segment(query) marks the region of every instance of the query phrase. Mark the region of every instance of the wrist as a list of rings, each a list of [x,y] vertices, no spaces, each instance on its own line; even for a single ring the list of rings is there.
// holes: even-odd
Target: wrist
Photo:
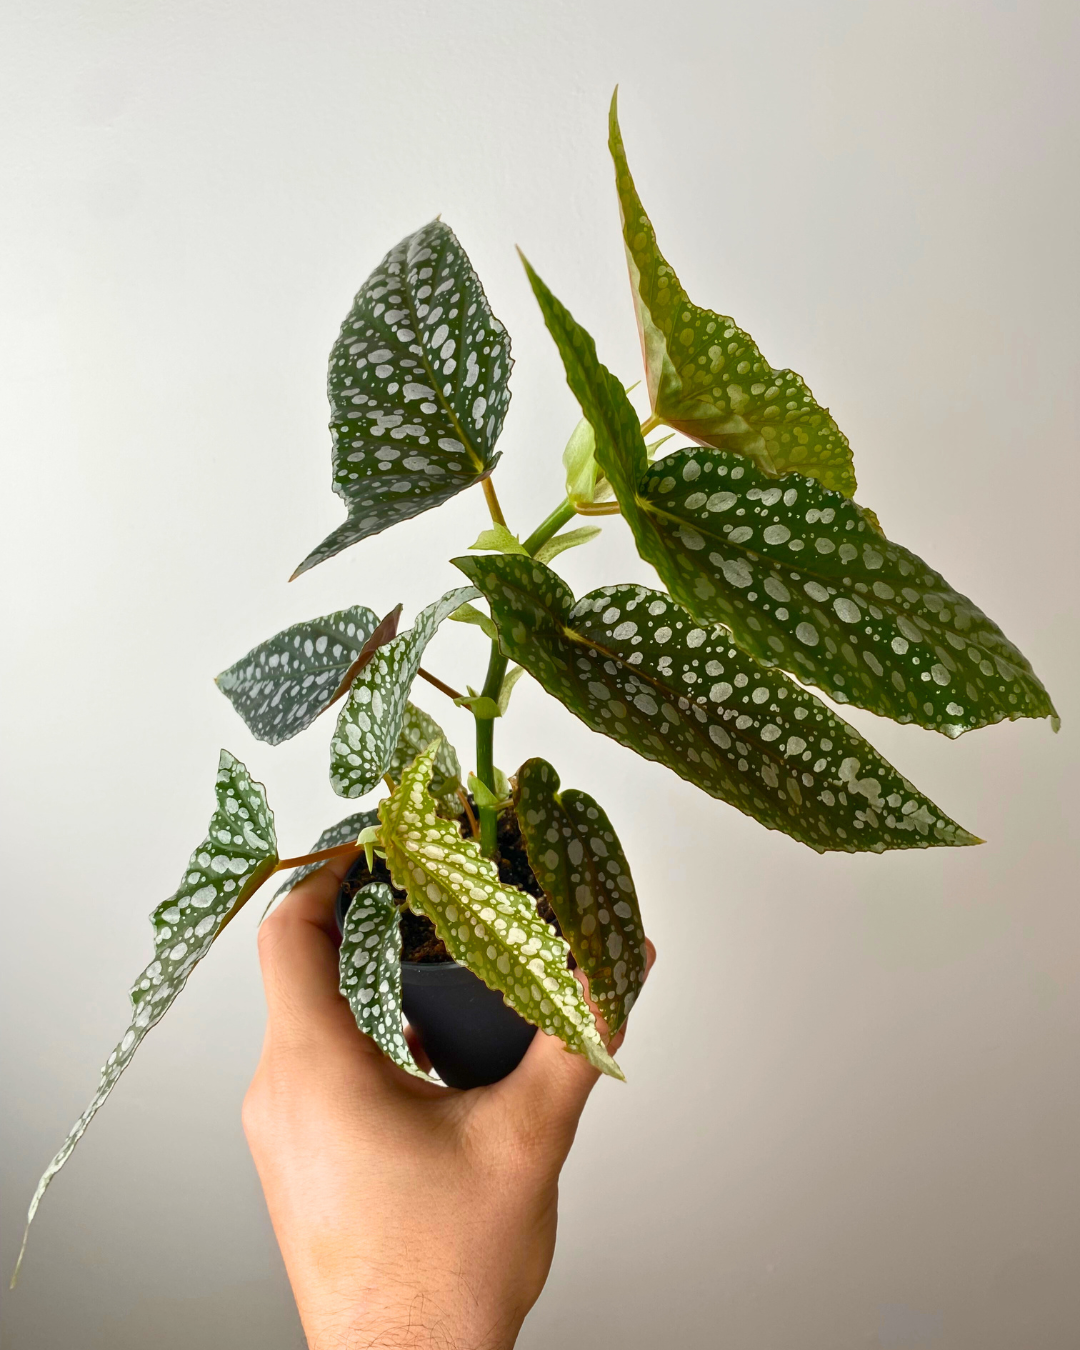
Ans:
[[[392,1297],[383,1289],[343,1299],[326,1296],[297,1304],[309,1350],[513,1350],[523,1318],[502,1309],[480,1308],[465,1289],[457,1298],[441,1297],[429,1287],[421,1288],[419,1284],[412,1290],[398,1290]]]

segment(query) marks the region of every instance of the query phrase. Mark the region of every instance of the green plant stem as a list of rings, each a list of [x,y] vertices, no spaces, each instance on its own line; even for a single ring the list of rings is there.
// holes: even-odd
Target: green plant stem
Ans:
[[[535,555],[539,548],[551,538],[567,523],[575,517],[576,509],[568,499],[564,499],[545,519],[521,545],[528,554]]]
[[[644,437],[663,423],[663,419],[655,414],[653,414],[641,424],[641,432]]]
[[[475,717],[476,774],[478,779],[493,792],[495,788],[494,775],[494,719]],[[575,508],[568,499],[564,499],[541,523],[525,541],[523,547],[531,556],[576,515]],[[500,652],[497,642],[493,641],[486,675],[481,695],[497,702],[509,660]],[[497,816],[492,808],[479,806],[478,811],[480,830],[480,847],[485,856],[490,857],[494,855],[497,839]],[[489,480],[484,480],[486,492]]]
[[[493,792],[495,787],[494,774],[494,719],[475,717],[477,778]],[[488,668],[481,696],[497,700],[509,659],[500,652],[497,642],[492,641]],[[484,856],[491,857],[495,852],[497,836],[497,818],[494,809],[490,807],[478,806],[480,829],[480,846]]]
[[[506,527],[506,521],[490,477],[482,479],[482,488],[492,521],[496,525]]]

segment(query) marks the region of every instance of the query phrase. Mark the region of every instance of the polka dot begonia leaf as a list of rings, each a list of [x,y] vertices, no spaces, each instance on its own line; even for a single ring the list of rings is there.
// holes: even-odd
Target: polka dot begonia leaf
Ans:
[[[613,158],[627,257],[646,365],[647,381],[654,413],[665,423],[702,444],[717,446],[753,460],[764,473],[774,476],[794,470],[850,497],[856,489],[851,447],[827,409],[817,402],[801,376],[788,369],[775,370],[765,359],[751,337],[727,317],[694,305],[658,248],[655,232],[641,202],[629,170],[613,97],[609,117],[609,148]]]
[[[328,379],[333,445],[333,488],[348,506],[348,519],[302,561],[295,577],[354,543],[439,505],[486,475],[498,460],[495,448],[509,402],[510,344],[505,328],[492,313],[482,287],[465,252],[450,227],[437,219],[408,237],[391,250],[360,289],[331,353]]]
[[[441,818],[426,786],[439,747],[432,745],[407,768],[396,791],[378,805],[382,825],[380,839],[395,886],[407,890],[409,908],[431,920],[451,956],[500,993],[508,1005],[547,1034],[555,1035],[605,1073],[621,1078],[621,1071],[605,1049],[579,983],[567,966],[568,945],[537,913],[534,898],[502,883],[495,867],[472,839],[462,839],[457,824]]]
[[[401,1001],[401,939],[398,909],[389,886],[384,883],[372,883],[359,891],[353,899],[346,914],[339,956],[340,992],[348,1001],[360,1030],[372,1039],[395,1064],[415,1076],[429,1078],[416,1064],[408,1048],[403,1032]]]
[[[541,758],[532,758],[518,769],[514,798],[515,810],[533,871],[551,905],[576,961],[589,979],[590,994],[613,1034],[622,1026],[640,990],[646,966],[645,937],[634,883],[620,842],[603,809],[587,794],[572,789],[560,792],[560,780],[553,767]]]
[[[461,785],[461,769],[456,752],[435,720],[423,710],[411,703],[406,703],[399,736],[386,772],[394,782],[399,781],[403,772],[414,760],[418,754],[437,741],[438,747],[433,764],[432,776],[428,790],[439,804],[440,812],[456,817],[462,809],[457,793]]]
[[[850,702],[901,723],[913,722],[951,736],[1005,719],[1057,717],[1050,698],[1025,657],[973,602],[955,590],[921,559],[868,525],[856,503],[796,473],[775,481],[732,454],[706,449],[679,451],[649,468],[638,486],[639,511],[651,515],[656,529],[640,532],[645,551],[659,535],[664,548],[648,555],[673,595],[700,620],[723,623],[741,647],[767,666],[778,666],[843,703]]]
[[[362,606],[355,606],[287,628],[258,646],[217,677],[216,683],[256,737],[270,744],[281,744],[309,726],[333,699],[340,683],[379,623],[375,613]]]
[[[356,679],[340,713],[331,746],[331,784],[339,796],[358,799],[375,788],[388,769],[403,726],[407,697],[420,665],[424,651],[440,625],[457,608],[479,595],[472,587],[454,589],[419,613],[412,628],[377,650],[372,659]]]
[[[951,736],[1008,718],[1057,716],[1048,695],[1024,656],[986,615],[914,554],[884,538],[863,507],[799,473],[771,478],[743,457],[718,449],[683,448],[649,466],[637,417],[618,380],[599,362],[593,341],[531,270],[533,287],[565,363],[568,382],[596,432],[596,459],[613,485],[641,556],[655,567],[672,595],[701,622],[724,624],[740,647],[768,666],[778,666],[842,702],[850,702],[902,723],[913,722]]]
[[[808,691],[777,670],[767,670],[735,646],[721,629],[701,626],[667,594],[636,585],[605,586],[576,601],[561,578],[537,562],[508,555],[453,560],[488,598],[503,652],[524,666],[544,687],[589,726],[674,771],[703,790],[817,850],[870,851],[980,842],[923,796],[851,727]]]
[[[222,749],[216,781],[217,808],[211,820],[208,835],[191,856],[179,889],[151,914],[155,946],[155,957],[136,979],[129,993],[134,1010],[127,1030],[104,1064],[97,1092],[46,1169],[31,1200],[27,1221],[28,1229],[48,1185],[63,1166],[151,1028],[156,1025],[184,987],[194,967],[206,955],[224,922],[244,904],[249,896],[273,869],[277,861],[274,822],[261,785],[253,781],[243,764]]]
[[[339,846],[355,841],[360,832],[364,829],[378,824],[377,812],[373,809],[352,814],[322,832],[309,852],[313,853]],[[274,899],[278,899],[288,893],[301,881],[324,865],[322,862],[312,862],[296,868],[274,894]]]

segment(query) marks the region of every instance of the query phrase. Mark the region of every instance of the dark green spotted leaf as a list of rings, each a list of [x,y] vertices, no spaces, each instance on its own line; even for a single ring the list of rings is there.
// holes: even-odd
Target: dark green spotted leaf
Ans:
[[[741,647],[766,665],[779,666],[843,702],[850,702],[902,722],[915,722],[951,736],[1008,717],[1057,715],[1027,660],[971,601],[959,594],[914,554],[886,540],[861,506],[797,473],[776,481],[739,456],[715,449],[679,450],[650,466],[636,416],[618,380],[599,362],[592,339],[529,268],[533,288],[564,361],[568,382],[596,433],[596,460],[612,483],[641,555],[655,567],[674,597],[703,623],[724,623]]]
[[[133,1008],[130,1025],[102,1068],[98,1090],[41,1177],[29,1207],[27,1230],[47,1188],[67,1160],[151,1028],[157,1024],[184,987],[195,966],[205,956],[223,924],[237,912],[277,862],[274,822],[261,785],[252,780],[244,765],[222,749],[216,781],[217,808],[211,820],[207,836],[191,856],[178,890],[151,913],[156,955],[136,979],[129,993]]]
[[[609,121],[609,148],[613,158],[628,261],[653,412],[658,418],[702,444],[720,447],[752,459],[763,472],[774,477],[794,469],[850,497],[856,488],[850,444],[826,408],[817,403],[803,379],[790,370],[771,368],[750,336],[730,318],[696,306],[690,300],[670,265],[659,251],[654,230],[640,200],[627,163],[613,95]]]
[[[216,682],[255,736],[270,744],[279,744],[303,730],[332,702],[342,680],[379,624],[376,614],[362,606],[355,606],[285,629],[257,647],[217,677]]]
[[[333,486],[348,508],[348,519],[297,567],[294,578],[356,542],[441,504],[488,474],[498,459],[495,448],[509,401],[510,343],[504,326],[492,314],[482,287],[465,252],[450,227],[437,219],[409,236],[388,253],[357,294],[330,356],[328,391],[331,407]]]
[[[419,613],[412,628],[378,649],[355,680],[339,716],[331,747],[331,784],[339,796],[358,799],[376,787],[387,770],[401,731],[407,697],[427,646],[443,620],[465,603],[477,598],[477,591],[469,587],[452,590]]]
[[[646,969],[645,939],[636,892],[622,846],[603,809],[588,794],[572,789],[560,792],[560,780],[553,767],[541,758],[532,758],[517,772],[514,802],[530,865],[549,901],[576,960],[589,979],[590,994],[613,1034],[622,1026],[640,990]]]
[[[437,804],[425,788],[438,747],[432,746],[404,772],[397,790],[379,804],[381,845],[395,886],[407,891],[409,908],[430,918],[450,955],[475,973],[491,988],[501,992],[507,1004],[546,1033],[555,1035],[605,1073],[622,1078],[621,1070],[605,1050],[579,983],[567,967],[568,944],[537,914],[533,898],[501,882],[493,862],[484,857],[475,841],[463,839],[457,825],[437,815]]]
[[[373,883],[361,889],[354,897],[345,916],[339,958],[340,992],[348,1001],[360,1030],[371,1038],[392,1061],[411,1074],[426,1079],[427,1075],[415,1064],[403,1034],[401,1003],[401,940],[398,909],[389,886],[384,883]]]
[[[701,621],[723,623],[741,647],[767,666],[779,666],[842,703],[849,702],[902,723],[913,722],[952,736],[1008,718],[1057,716],[1048,695],[1024,656],[971,600],[960,594],[919,557],[870,528],[856,503],[796,473],[774,481],[740,458],[714,449],[680,450],[651,467],[641,479],[629,519],[643,554],[654,564],[673,596]]]
[[[352,814],[322,832],[309,852],[315,853],[355,841],[361,830],[378,824],[377,811],[372,810]],[[316,871],[325,864],[320,861],[301,865],[290,873],[287,879],[273,895],[275,900],[290,892],[299,882]]]
[[[503,653],[522,664],[540,683],[591,728],[668,767],[703,790],[817,850],[871,851],[979,842],[923,796],[853,729],[810,693],[778,671],[764,669],[720,631],[703,628],[666,594],[635,585],[605,586],[576,602],[562,579],[539,563],[507,555],[453,560],[488,598]]]
[[[415,760],[416,756],[434,743],[439,744],[432,767],[432,775],[428,791],[438,801],[441,812],[450,811],[454,817],[460,814],[461,806],[457,793],[461,785],[461,771],[457,754],[440,727],[430,715],[411,703],[406,703],[398,740],[386,771],[394,782],[399,781],[405,769]]]

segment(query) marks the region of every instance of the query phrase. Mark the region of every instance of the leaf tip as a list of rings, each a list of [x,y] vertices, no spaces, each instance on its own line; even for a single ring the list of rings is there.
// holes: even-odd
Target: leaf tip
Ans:
[[[590,1063],[604,1074],[621,1082],[626,1082],[625,1075],[618,1064],[602,1045],[586,1042],[586,1053]]]

